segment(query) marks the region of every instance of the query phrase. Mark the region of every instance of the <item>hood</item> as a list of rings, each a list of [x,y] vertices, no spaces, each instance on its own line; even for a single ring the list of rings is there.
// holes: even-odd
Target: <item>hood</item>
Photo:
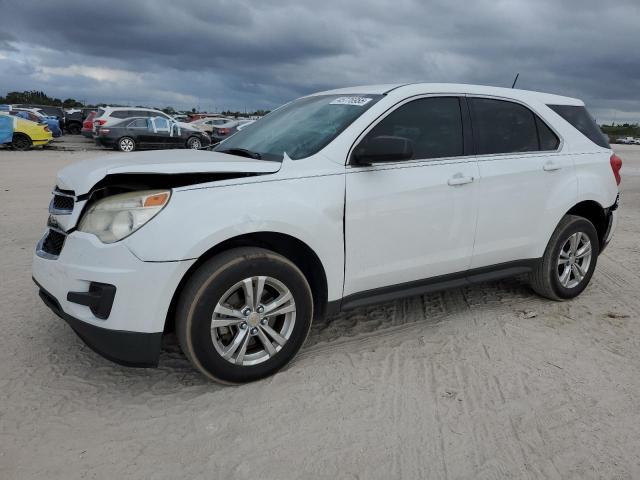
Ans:
[[[57,182],[59,188],[65,190],[73,190],[77,196],[88,193],[93,186],[108,175],[119,174],[175,174],[208,173],[274,173],[280,170],[281,163],[235,156],[223,153],[199,150],[183,149],[185,150],[167,150],[116,154],[79,162],[62,169],[58,174]]]

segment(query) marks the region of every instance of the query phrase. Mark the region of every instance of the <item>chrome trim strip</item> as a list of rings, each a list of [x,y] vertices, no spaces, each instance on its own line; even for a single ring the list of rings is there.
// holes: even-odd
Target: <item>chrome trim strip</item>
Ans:
[[[65,193],[60,190],[56,187],[51,193],[54,195],[59,195],[61,196],[73,198],[75,200],[77,200],[77,196]]]

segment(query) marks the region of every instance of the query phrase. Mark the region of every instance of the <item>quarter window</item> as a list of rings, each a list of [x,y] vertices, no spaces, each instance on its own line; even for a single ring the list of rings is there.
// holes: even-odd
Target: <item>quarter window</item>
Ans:
[[[459,156],[463,154],[463,134],[462,119],[459,99],[455,97],[432,97],[412,101],[400,107],[391,113],[376,125],[366,136],[360,145],[364,144],[374,137],[383,136],[392,136],[408,138],[413,143],[414,159],[424,159]]]

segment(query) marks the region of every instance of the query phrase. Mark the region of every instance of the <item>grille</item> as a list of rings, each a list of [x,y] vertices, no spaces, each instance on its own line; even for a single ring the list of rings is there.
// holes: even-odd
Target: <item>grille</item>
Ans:
[[[72,211],[74,207],[74,198],[60,195],[54,195],[53,202],[53,207],[58,210]]]
[[[64,190],[60,189],[56,186],[52,192],[54,196],[50,203],[49,208],[49,213],[60,215],[64,215],[71,214],[73,210],[75,202],[75,193],[70,190]]]
[[[42,244],[42,250],[47,253],[53,255],[58,256],[62,250],[66,237],[64,234],[54,230],[49,230],[47,235]]]

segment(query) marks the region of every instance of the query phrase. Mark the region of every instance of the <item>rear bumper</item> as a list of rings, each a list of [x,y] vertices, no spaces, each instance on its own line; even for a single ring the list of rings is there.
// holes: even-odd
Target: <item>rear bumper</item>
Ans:
[[[606,209],[607,221],[607,228],[603,238],[600,253],[607,247],[611,240],[616,229],[618,220],[618,209],[620,198],[619,194],[614,205]]]
[[[95,139],[95,145],[100,146],[108,148],[113,148],[115,145],[115,141],[111,139],[104,137],[96,136]]]
[[[64,312],[56,298],[34,280],[39,289],[39,295],[45,304],[58,316],[67,322],[77,335],[94,351],[109,360],[122,365],[137,367],[157,367],[161,346],[162,332],[150,333],[110,330],[86,323]]]

